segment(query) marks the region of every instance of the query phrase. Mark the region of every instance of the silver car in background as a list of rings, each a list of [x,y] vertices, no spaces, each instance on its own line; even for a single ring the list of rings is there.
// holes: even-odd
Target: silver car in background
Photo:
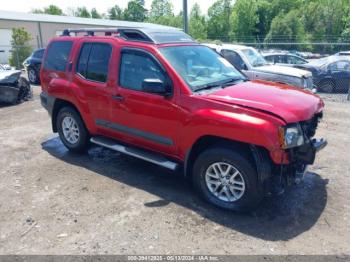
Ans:
[[[313,82],[312,73],[308,71],[290,67],[275,65],[268,63],[260,53],[255,49],[251,47],[240,45],[224,44],[220,45],[212,44],[203,44],[213,49],[220,54],[233,65],[244,73],[250,80],[258,79],[288,84],[294,86],[305,89],[313,90]]]

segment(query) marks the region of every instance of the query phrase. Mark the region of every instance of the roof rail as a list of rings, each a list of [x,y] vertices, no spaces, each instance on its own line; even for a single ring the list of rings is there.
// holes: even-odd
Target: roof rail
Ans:
[[[155,43],[150,36],[145,33],[141,28],[127,27],[114,27],[112,28],[89,28],[71,29],[67,29],[63,30],[62,35],[63,36],[70,36],[72,32],[76,35],[80,33],[86,33],[87,36],[94,36],[96,32],[97,33],[105,33],[105,36],[112,36],[112,34],[114,34],[127,40],[132,40]]]
[[[131,41],[135,41],[151,43],[157,44],[168,43],[173,43],[196,42],[190,36],[186,34],[182,31],[176,28],[160,28],[138,27],[114,27],[110,28],[92,28],[70,29],[66,29],[62,32],[62,36],[70,36],[73,32],[76,36],[80,33],[86,33],[87,36],[93,36],[97,33],[103,33],[107,36],[111,36],[114,34],[118,37]]]

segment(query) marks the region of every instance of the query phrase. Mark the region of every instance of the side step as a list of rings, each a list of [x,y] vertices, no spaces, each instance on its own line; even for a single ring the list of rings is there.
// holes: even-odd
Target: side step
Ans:
[[[97,136],[99,137],[93,137],[89,140],[93,143],[110,149],[116,151],[147,161],[158,165],[171,170],[176,170],[178,166],[178,164],[169,160],[161,155],[140,149],[119,144],[114,140],[109,138],[103,137]]]

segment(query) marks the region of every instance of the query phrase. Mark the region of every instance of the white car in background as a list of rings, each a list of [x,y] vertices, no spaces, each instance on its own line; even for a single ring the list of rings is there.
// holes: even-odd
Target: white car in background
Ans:
[[[260,53],[255,49],[251,47],[240,45],[224,44],[220,45],[212,44],[203,44],[219,53],[238,69],[244,73],[250,80],[258,79],[276,82],[280,82],[305,89],[313,90],[313,82],[312,73],[308,71],[290,67],[275,65],[268,63]]]

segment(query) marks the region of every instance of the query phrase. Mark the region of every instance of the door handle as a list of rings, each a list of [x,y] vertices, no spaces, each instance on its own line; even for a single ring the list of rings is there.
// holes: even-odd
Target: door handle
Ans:
[[[115,100],[120,101],[124,101],[124,97],[123,96],[118,94],[119,95],[112,95],[112,98]]]

